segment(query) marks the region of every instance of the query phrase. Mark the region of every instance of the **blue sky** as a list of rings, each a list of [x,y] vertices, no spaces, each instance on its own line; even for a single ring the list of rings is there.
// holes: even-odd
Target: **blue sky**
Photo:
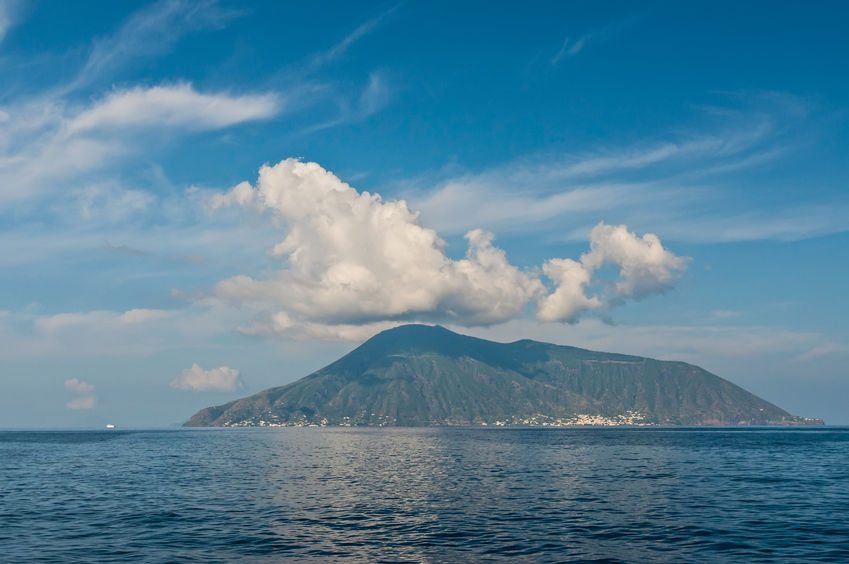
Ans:
[[[849,8],[839,1],[808,6],[768,3],[470,3],[231,3],[223,2],[59,3],[0,1],[0,427],[143,426],[178,424],[198,409],[294,380],[338,357],[375,331],[409,321],[440,323],[462,332],[506,341],[524,338],[696,363],[799,415],[822,417],[830,424],[849,424],[849,302],[844,291],[849,285]]]

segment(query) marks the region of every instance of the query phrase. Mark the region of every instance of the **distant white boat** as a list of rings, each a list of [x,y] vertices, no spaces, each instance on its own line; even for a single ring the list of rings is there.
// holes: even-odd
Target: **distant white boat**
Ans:
[[[115,429],[115,425],[110,423],[106,425],[107,430],[108,429]]]

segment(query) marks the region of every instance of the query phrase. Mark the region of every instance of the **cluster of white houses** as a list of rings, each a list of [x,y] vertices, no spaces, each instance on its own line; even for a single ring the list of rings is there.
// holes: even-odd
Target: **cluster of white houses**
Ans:
[[[474,423],[481,426],[495,426],[499,427],[512,426],[545,427],[608,426],[641,426],[652,425],[644,415],[637,411],[629,411],[615,416],[606,416],[595,414],[577,414],[566,417],[554,417],[540,414],[499,419],[491,422],[481,421]],[[339,422],[330,423],[326,417],[319,420],[310,420],[305,415],[302,419],[281,421],[275,416],[270,414],[269,420],[246,420],[234,422],[228,421],[223,425],[229,427],[321,427],[332,426],[336,427],[369,426],[391,426],[396,424],[396,420],[388,416],[372,414],[370,418],[357,421],[348,416],[343,416]],[[469,422],[459,422],[445,421],[443,422],[431,422],[431,425],[442,426],[468,426]]]

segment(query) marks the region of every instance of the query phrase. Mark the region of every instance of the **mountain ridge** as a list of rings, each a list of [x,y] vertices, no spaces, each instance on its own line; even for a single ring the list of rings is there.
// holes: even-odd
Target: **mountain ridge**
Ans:
[[[184,426],[280,426],[331,425],[354,426],[506,425],[559,426],[586,425],[801,425],[822,424],[821,420],[796,416],[697,366],[678,361],[663,361],[637,356],[595,351],[522,339],[506,344],[455,333],[443,327],[412,324],[381,332],[339,359],[297,381],[197,412]]]

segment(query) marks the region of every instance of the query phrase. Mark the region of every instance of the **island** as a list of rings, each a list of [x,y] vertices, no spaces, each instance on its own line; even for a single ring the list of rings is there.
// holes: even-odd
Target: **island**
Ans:
[[[200,410],[183,425],[188,427],[359,426],[537,426],[541,427],[647,425],[704,426],[823,425],[823,420],[793,415],[726,380],[692,364],[595,351],[528,340],[500,343],[458,334],[440,326],[410,324],[381,332],[332,364],[294,382],[221,405]]]

